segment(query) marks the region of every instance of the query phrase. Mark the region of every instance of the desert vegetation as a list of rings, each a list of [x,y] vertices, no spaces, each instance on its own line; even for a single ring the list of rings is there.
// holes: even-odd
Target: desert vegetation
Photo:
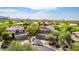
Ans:
[[[0,25],[0,42],[2,42],[1,44],[1,48],[4,49],[8,50],[9,51],[35,51],[35,49],[33,45],[31,44],[33,40],[31,40],[32,37],[36,37],[35,39],[37,39],[37,38],[37,34],[38,36],[41,35],[39,38],[43,38],[42,37],[44,38],[45,41],[49,41],[48,44],[49,42],[49,46],[53,46],[57,48],[55,49],[62,48],[62,50],[68,50],[66,49],[70,50],[79,51],[79,46],[78,42],[74,41],[71,37],[73,32],[78,32],[79,30],[79,23],[78,25],[79,21],[77,20],[73,21],[59,20],[32,20],[28,21],[27,19],[23,20],[14,20],[4,19],[0,19],[1,24]],[[21,39],[24,40],[29,40],[29,43],[23,43],[25,44],[17,43],[17,39],[15,38],[15,34],[11,34],[14,32],[9,31],[5,31],[6,29],[12,27],[17,27],[15,26],[20,26],[24,28],[22,33],[16,35],[16,36],[20,35],[24,33],[27,33],[27,37],[29,38],[25,39]],[[42,30],[46,31],[48,31],[44,29],[48,29],[50,31],[46,33],[41,32]],[[44,22],[48,22],[50,24],[45,24]],[[70,24],[72,24],[77,24],[74,26]],[[19,30],[21,29],[16,29]],[[40,39],[38,39],[39,41]],[[18,34],[18,31],[17,32]],[[41,39],[42,40],[44,40],[42,39]]]

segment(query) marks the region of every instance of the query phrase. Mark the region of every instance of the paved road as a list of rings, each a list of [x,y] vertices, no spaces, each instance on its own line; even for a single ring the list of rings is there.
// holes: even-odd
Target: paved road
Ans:
[[[34,45],[37,49],[37,51],[55,51],[57,50],[44,46],[40,46]]]
[[[33,45],[38,49],[35,51],[56,51],[56,50],[48,47],[42,46]],[[2,50],[0,47],[0,51],[4,51],[6,50]]]

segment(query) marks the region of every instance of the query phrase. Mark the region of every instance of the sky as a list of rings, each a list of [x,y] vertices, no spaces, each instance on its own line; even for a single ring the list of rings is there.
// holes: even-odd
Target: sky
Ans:
[[[30,7],[0,7],[0,16],[7,16],[13,18],[20,18],[24,19],[22,18],[26,19],[24,18],[37,19],[43,19],[56,20],[56,19],[59,20],[64,20],[62,19],[71,20],[79,20],[79,7],[38,7],[34,8]]]

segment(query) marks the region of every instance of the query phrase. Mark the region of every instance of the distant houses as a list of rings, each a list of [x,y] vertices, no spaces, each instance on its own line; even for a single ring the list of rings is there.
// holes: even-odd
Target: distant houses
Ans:
[[[48,26],[50,24],[46,21],[43,22],[44,26]]]
[[[19,26],[24,24],[22,22],[18,22],[17,24],[16,22],[16,25],[20,25]]]
[[[0,24],[3,24],[1,21]]]
[[[70,26],[77,26],[77,24],[70,24]]]

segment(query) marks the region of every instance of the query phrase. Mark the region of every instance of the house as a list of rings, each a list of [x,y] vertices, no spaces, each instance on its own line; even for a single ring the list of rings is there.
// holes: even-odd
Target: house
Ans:
[[[75,32],[72,32],[71,39],[75,41],[79,41],[79,31]]]
[[[20,25],[19,26],[24,24],[22,22],[18,22],[17,24],[16,22],[16,25]]]
[[[77,26],[77,24],[75,24],[71,23],[70,26]]]
[[[36,36],[37,39],[46,40],[47,40],[47,39],[46,35],[50,33],[50,30],[48,28],[42,27],[44,28],[40,28],[39,31],[39,32]]]
[[[59,33],[59,31],[57,30],[55,30],[55,28],[47,26],[45,27],[40,28],[37,35],[36,36],[37,39],[45,40],[49,40],[48,39],[46,36],[50,33],[55,33],[53,32]]]
[[[43,22],[44,26],[46,26],[50,25],[49,22],[44,20]]]
[[[15,26],[17,27],[10,27],[4,30],[7,32],[11,32],[12,33],[12,37],[14,37],[16,39],[27,39],[28,38],[28,34],[25,32],[24,28],[20,26]]]
[[[54,30],[56,29],[52,26],[51,28],[51,26],[47,26],[45,27],[50,30],[50,32],[56,31]]]
[[[39,33],[48,34],[50,31],[48,28],[44,27],[39,29]]]
[[[3,24],[1,21],[0,24]]]

